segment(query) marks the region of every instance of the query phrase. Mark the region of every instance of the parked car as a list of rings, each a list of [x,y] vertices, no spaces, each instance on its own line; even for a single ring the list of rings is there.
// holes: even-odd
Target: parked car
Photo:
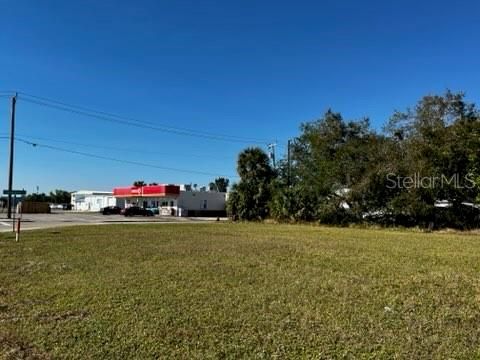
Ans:
[[[50,209],[58,209],[63,210],[63,204],[56,204],[52,203],[48,206],[50,206]]]
[[[122,214],[126,216],[137,216],[135,215],[142,216],[154,216],[154,215],[153,211],[143,208],[137,206],[133,206],[122,210]]]
[[[154,215],[159,215],[159,208],[157,207],[150,207],[145,209],[152,211]]]
[[[103,208],[99,211],[104,215],[119,214],[120,214],[122,209],[120,207],[116,206],[108,206]]]

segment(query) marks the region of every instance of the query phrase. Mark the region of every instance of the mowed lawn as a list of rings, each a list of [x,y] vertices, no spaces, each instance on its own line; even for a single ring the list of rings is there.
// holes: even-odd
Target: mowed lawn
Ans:
[[[11,234],[0,234],[0,358],[183,358],[352,358],[439,358],[471,359],[480,357],[480,239],[479,235],[433,234],[380,230],[338,229],[316,226],[218,223],[183,225],[119,225],[72,227],[23,233],[21,242],[15,243]]]

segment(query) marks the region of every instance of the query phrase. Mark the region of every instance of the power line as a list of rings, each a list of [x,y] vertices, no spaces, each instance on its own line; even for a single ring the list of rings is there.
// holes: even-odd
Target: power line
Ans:
[[[124,125],[133,126],[139,128],[163,132],[171,133],[177,135],[187,136],[215,140],[230,142],[243,143],[255,143],[250,141],[249,141],[223,137],[215,135],[205,135],[201,133],[194,133],[186,132],[179,130],[172,129],[149,125],[146,125],[149,123],[144,123],[136,122],[114,118],[111,118],[106,116],[88,113],[80,110],[76,110],[67,108],[62,106],[50,104],[44,102],[28,99],[22,98],[22,100],[27,102],[52,108],[59,110],[93,118],[114,123],[119,123]]]
[[[201,175],[214,176],[220,176],[232,178],[236,178],[236,175],[230,175],[214,173],[192,170],[183,169],[161,166],[153,164],[149,164],[141,162],[121,159],[95,154],[78,151],[45,144],[38,143],[18,138],[15,138],[15,140],[34,147],[41,147],[57,151],[68,153],[99,159],[140,166],[178,172],[188,173]]]
[[[193,129],[179,127],[131,118],[118,115],[111,113],[100,111],[66,103],[43,97],[22,92],[19,92],[22,100],[39,105],[53,108],[59,110],[99,119],[100,120],[119,123],[126,125],[164,132],[172,133],[178,135],[205,138],[213,140],[227,141],[231,142],[264,144],[270,142],[266,140],[242,137],[233,135],[212,133]]]
[[[202,154],[195,153],[189,154],[172,153],[168,153],[152,151],[144,151],[136,149],[119,147],[98,145],[82,143],[50,138],[36,136],[32,136],[23,134],[18,134],[15,138],[20,139],[24,138],[28,139],[48,141],[59,143],[84,147],[125,152],[130,152],[149,155],[157,155],[170,156],[185,157],[206,158],[222,160],[231,160],[231,157],[218,157],[214,155]]]

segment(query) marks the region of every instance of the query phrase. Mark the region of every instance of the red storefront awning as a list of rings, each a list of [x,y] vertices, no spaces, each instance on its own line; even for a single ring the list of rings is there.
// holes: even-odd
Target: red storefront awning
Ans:
[[[136,186],[124,187],[118,187],[113,189],[113,196],[122,198],[131,197],[178,197],[180,193],[180,187],[177,185],[146,185],[148,186],[134,187]]]

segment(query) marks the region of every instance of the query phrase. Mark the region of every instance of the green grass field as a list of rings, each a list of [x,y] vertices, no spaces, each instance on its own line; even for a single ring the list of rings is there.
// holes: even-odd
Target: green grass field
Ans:
[[[429,234],[380,230],[341,229],[307,226],[226,223],[222,224],[170,225],[124,225],[92,226],[25,232],[20,243],[15,243],[11,234],[0,234],[0,358],[185,358],[381,358],[468,359],[480,357],[480,241],[479,235]]]

